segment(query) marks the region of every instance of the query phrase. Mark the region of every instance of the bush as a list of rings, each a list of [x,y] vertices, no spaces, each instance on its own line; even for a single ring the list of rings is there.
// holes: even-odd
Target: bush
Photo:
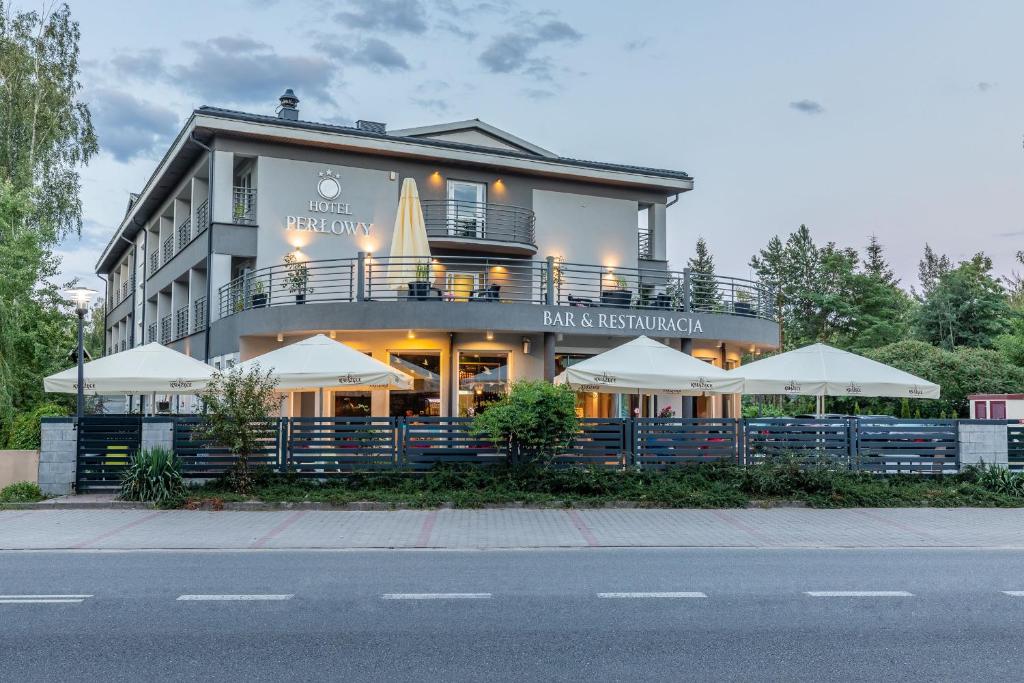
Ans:
[[[6,448],[20,450],[36,450],[40,449],[41,427],[41,418],[46,417],[67,415],[67,409],[63,406],[53,403],[42,403],[29,412],[20,414],[14,417],[5,435],[4,441]]]
[[[0,490],[0,503],[27,503],[40,501],[46,498],[37,484],[29,482],[17,482],[9,485]]]
[[[531,381],[521,380],[512,384],[510,392],[503,398],[487,407],[485,411],[475,417],[473,428],[476,432],[488,435],[495,443],[503,445],[507,451],[509,464],[513,466],[529,463],[547,464],[563,449],[569,446],[575,437],[579,426],[576,410],[576,398],[574,392],[564,385],[554,385],[542,380]]]
[[[121,500],[151,502],[159,504],[180,500],[186,492],[178,458],[171,452],[161,447],[136,452],[131,458],[122,478],[121,489]]]
[[[967,476],[984,489],[999,494],[1019,498],[1024,497],[1024,472],[1013,472],[1004,467],[982,465],[975,467],[971,467]]]

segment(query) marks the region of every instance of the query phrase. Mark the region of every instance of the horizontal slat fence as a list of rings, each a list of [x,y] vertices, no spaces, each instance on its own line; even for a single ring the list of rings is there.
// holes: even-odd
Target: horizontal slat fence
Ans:
[[[359,417],[296,417],[289,420],[285,465],[288,470],[301,476],[322,477],[356,471],[385,470],[399,468],[399,421],[395,418]]]
[[[402,464],[413,470],[425,470],[441,464],[485,464],[505,461],[505,455],[488,437],[472,433],[472,417],[417,417],[406,419],[402,427]]]
[[[938,420],[916,419],[909,421],[893,419],[860,419],[854,421],[856,440],[854,465],[856,469],[885,474],[907,473],[930,474],[955,473],[958,469],[958,423],[954,420]]]
[[[174,420],[173,437],[173,448],[181,462],[183,476],[190,478],[216,478],[233,467],[237,458],[224,447],[215,446],[202,432],[202,417],[179,417]],[[249,467],[281,467],[282,440],[287,431],[287,419],[273,419],[260,430],[259,449],[248,456]]]
[[[97,415],[82,417],[78,423],[76,491],[80,493],[93,492],[111,492],[119,490],[123,473],[131,457],[141,446],[142,420],[140,416],[126,415]]]
[[[679,465],[726,461],[737,461],[738,452],[737,448],[739,421],[733,418],[638,418],[633,421],[634,442],[634,462],[641,467],[661,469]]]
[[[1008,456],[1009,468],[1017,470],[1024,470],[1024,424],[1008,424]]]
[[[851,435],[852,426],[850,421],[842,419],[758,418],[744,421],[743,428],[744,438],[743,463],[754,464],[766,458],[781,457],[792,457],[811,460],[833,459],[849,462],[852,442]]]
[[[620,468],[627,464],[630,427],[629,421],[624,418],[581,418],[580,423],[580,430],[570,447],[554,459],[554,464],[559,467],[578,466],[588,466],[604,468]]]

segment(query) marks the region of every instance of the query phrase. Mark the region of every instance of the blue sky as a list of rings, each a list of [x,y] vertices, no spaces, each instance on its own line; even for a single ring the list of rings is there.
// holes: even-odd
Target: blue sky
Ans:
[[[85,231],[62,246],[66,276],[86,275],[123,212],[129,192],[141,188],[174,133],[196,105],[211,104],[270,114],[285,86],[297,90],[302,119],[347,123],[363,117],[398,128],[477,117],[565,156],[687,170],[697,186],[669,210],[669,256],[680,267],[700,234],[708,240],[722,274],[748,276],[748,258],[771,237],[807,223],[818,241],[860,247],[875,233],[907,286],[916,283],[916,266],[925,242],[958,260],[984,249],[1004,274],[1013,267],[1012,253],[1024,246],[1024,89],[1022,83],[1024,4],[1018,1],[758,2],[507,2],[503,0],[245,0],[146,2],[71,0],[72,12],[81,23],[84,96],[92,107],[104,152],[83,171]]]

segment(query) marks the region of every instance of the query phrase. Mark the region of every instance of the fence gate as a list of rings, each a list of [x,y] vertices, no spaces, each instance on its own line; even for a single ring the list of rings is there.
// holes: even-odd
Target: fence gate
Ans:
[[[97,415],[84,417],[79,420],[77,438],[77,476],[76,489],[78,493],[95,492],[111,492],[119,490],[122,474],[131,456],[141,447],[142,417],[133,415]]]
[[[1024,470],[1024,424],[1019,423],[1015,424],[1008,424],[1008,464],[1010,469],[1019,470]]]

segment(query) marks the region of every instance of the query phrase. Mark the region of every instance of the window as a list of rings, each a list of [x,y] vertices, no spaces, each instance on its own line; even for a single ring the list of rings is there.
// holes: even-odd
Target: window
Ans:
[[[987,419],[987,401],[976,401],[975,403],[974,418],[977,419]]]
[[[458,379],[459,416],[472,416],[486,409],[487,405],[502,398],[506,394],[508,382],[508,354],[499,352],[463,352],[459,354]]]
[[[441,358],[439,352],[400,352],[390,354],[390,365],[413,377],[413,388],[409,390],[390,390],[389,395],[389,415],[394,417],[433,416],[440,416],[441,401],[440,397],[441,385]]]
[[[1006,420],[1006,401],[990,401],[990,409],[991,419],[996,420]]]
[[[486,185],[482,183],[456,180],[448,180],[447,184],[448,210],[447,221],[448,233],[454,236],[476,238],[484,237],[486,210]]]
[[[461,302],[468,302],[474,291],[478,288],[477,273],[468,273],[452,272],[450,271],[446,273],[446,290],[452,301]]]

